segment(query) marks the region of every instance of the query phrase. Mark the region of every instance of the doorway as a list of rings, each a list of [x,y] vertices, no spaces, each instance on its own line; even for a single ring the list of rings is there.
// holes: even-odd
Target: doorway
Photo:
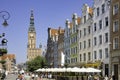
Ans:
[[[114,64],[114,79],[112,80],[116,79],[114,80],[118,80],[118,64]]]

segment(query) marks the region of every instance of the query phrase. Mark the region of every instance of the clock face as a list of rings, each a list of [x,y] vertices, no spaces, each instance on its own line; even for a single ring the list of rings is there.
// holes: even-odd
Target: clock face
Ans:
[[[31,37],[33,37],[33,34],[30,34]]]

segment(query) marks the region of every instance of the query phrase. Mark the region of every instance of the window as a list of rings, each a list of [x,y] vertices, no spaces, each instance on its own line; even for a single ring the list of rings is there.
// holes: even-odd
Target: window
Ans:
[[[88,26],[88,34],[92,33],[91,32],[91,26]]]
[[[76,55],[78,51],[77,47],[76,46],[75,49]]]
[[[99,29],[102,29],[102,20],[100,20],[99,23]]]
[[[84,52],[84,61],[86,61],[86,54]]]
[[[84,16],[84,23],[86,23],[86,16]]]
[[[80,37],[80,39],[82,34],[81,33],[82,33],[80,29]]]
[[[105,4],[102,4],[102,15],[105,11]]]
[[[108,42],[108,33],[105,33],[105,42]]]
[[[76,29],[75,31],[75,26],[73,26],[73,33],[75,33]]]
[[[88,59],[90,62],[91,58],[91,54],[92,53],[88,52]]]
[[[94,23],[94,31],[96,31],[97,30],[96,23]]]
[[[94,51],[94,59],[97,59],[97,53],[98,52]]]
[[[94,45],[97,45],[97,39],[98,38],[94,37]]]
[[[113,15],[117,14],[119,10],[119,6],[120,5],[116,4],[114,5],[113,6]]]
[[[80,61],[82,61],[82,55],[80,53]]]
[[[86,47],[86,41],[84,41],[84,50]]]
[[[80,41],[80,51],[82,48],[81,42]]]
[[[99,44],[102,44],[102,35],[99,35]]]
[[[119,47],[119,40],[117,36],[115,39],[114,37],[113,44],[113,49],[118,49]]]
[[[88,47],[92,46],[91,45],[91,41],[92,40],[88,39]]]
[[[99,16],[99,6],[97,9],[97,16]]]
[[[86,28],[84,28],[84,36],[86,36]]]
[[[119,29],[119,24],[118,20],[117,20],[113,22],[113,32],[117,32]]]
[[[108,48],[105,48],[105,58],[108,58],[109,57],[108,52]]]
[[[101,60],[102,58],[102,50],[100,48],[99,52],[99,56]]]
[[[108,21],[108,17],[105,17],[105,26],[107,27],[109,22]]]

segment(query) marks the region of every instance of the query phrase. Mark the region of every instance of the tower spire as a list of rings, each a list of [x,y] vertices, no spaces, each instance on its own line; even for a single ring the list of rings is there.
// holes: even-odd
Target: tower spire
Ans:
[[[33,10],[31,10],[30,23],[29,31],[35,31],[34,23],[34,19]]]

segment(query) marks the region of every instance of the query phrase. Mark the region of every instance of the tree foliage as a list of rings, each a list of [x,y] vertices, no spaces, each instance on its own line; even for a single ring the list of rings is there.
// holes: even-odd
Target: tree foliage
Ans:
[[[2,55],[7,54],[7,49],[1,48],[0,49],[0,56],[4,56]]]
[[[7,70],[6,69],[5,64],[7,62],[5,60],[1,60],[0,62],[2,65],[3,69]]]
[[[37,56],[36,58],[32,60],[27,62],[27,70],[31,72],[32,72],[40,68],[43,68],[45,66],[46,62],[45,58],[40,56]]]

